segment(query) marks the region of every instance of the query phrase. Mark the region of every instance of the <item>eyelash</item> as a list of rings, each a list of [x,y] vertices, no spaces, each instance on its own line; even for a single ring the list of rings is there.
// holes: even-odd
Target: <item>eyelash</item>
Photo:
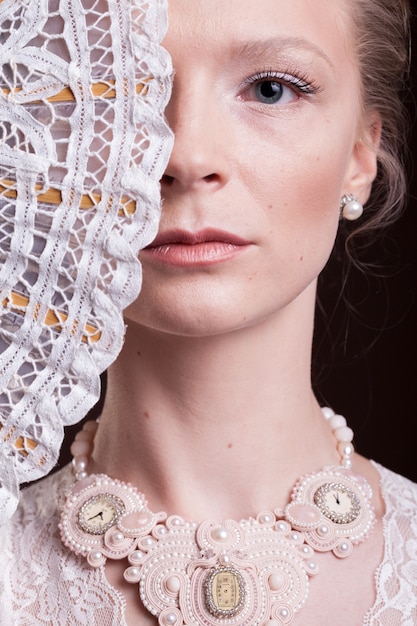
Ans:
[[[309,80],[308,75],[300,76],[297,71],[279,72],[270,69],[257,72],[244,80],[244,86],[251,86],[263,81],[274,81],[279,82],[285,86],[295,89],[299,93],[306,95],[314,95],[320,92],[321,90],[320,86],[313,81]]]

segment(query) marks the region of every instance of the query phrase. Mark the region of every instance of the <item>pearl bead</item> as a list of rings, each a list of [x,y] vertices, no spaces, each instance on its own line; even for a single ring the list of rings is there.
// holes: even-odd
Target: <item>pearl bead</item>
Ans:
[[[306,544],[306,529],[316,529],[318,536],[330,544],[334,535],[333,524],[319,523],[324,517],[316,506],[301,503],[296,500],[289,503],[284,509],[266,510],[241,525],[241,531],[219,526],[211,529],[201,551],[202,558],[210,559],[217,555],[219,564],[233,573],[233,559],[227,554],[230,544],[239,543],[238,539],[242,539],[241,549],[235,553],[238,558],[243,558],[246,550],[251,551],[246,542],[249,536],[247,529],[254,530],[260,534],[267,532],[269,528],[260,528],[260,525],[270,526],[270,530],[281,534],[279,540],[285,543],[287,552],[295,549],[303,560],[306,573],[314,577],[319,570],[319,566],[310,559],[314,558],[314,550]],[[126,537],[136,537],[137,541],[135,547],[140,548],[127,555],[131,566],[125,570],[124,577],[130,582],[146,584],[146,575],[143,571],[143,562],[146,558],[146,552],[168,533],[173,530],[170,538],[176,535],[189,534],[199,528],[197,524],[185,522],[181,516],[159,517],[146,510],[123,515],[120,525],[106,533],[106,540],[113,544],[113,550],[121,552],[130,542]],[[160,613],[160,626],[179,626],[183,623],[181,613],[174,604],[174,597],[183,592],[183,576],[168,566],[161,570],[160,591],[171,594],[171,605]],[[344,467],[350,467],[354,450],[352,443],[353,432],[347,425],[345,418],[326,408],[322,410],[333,432]],[[78,435],[70,448],[74,456],[72,463],[78,479],[87,475],[87,470],[97,424],[90,421]],[[292,576],[280,571],[271,571],[267,583],[271,593],[283,593],[292,580]],[[95,537],[81,546],[70,539],[78,552],[87,547],[89,564],[97,568],[107,560],[100,550],[92,550],[98,545]],[[264,626],[275,626],[292,621],[293,613],[290,605],[281,605],[281,609],[276,608],[273,614],[275,618],[264,622]],[[348,538],[340,543],[332,551],[341,558],[347,557],[353,548]],[[187,550],[178,539],[168,556],[160,556],[161,561],[170,556],[185,557]],[[267,545],[263,548],[263,539],[255,539],[254,548],[260,556],[265,550],[265,556],[274,554],[272,547]],[[96,484],[105,490],[107,484],[112,485],[111,479],[95,477]],[[131,493],[125,494],[133,500],[135,491],[132,486],[125,485],[124,489],[130,488]],[[309,483],[304,479],[300,479],[299,492]],[[262,598],[264,610],[267,603],[267,589]],[[142,536],[153,527],[153,536]],[[349,201],[350,209],[354,208],[355,201]],[[210,547],[210,539],[219,545]],[[162,519],[166,525],[155,523]],[[192,600],[187,600],[188,609]],[[147,598],[145,604],[149,608]]]
[[[181,586],[181,582],[179,578],[176,576],[170,576],[166,581],[165,585],[168,591],[175,594],[179,592]]]
[[[351,200],[346,203],[342,211],[342,214],[344,218],[350,221],[353,221],[361,217],[363,213],[363,207],[361,203],[357,200]]]
[[[279,591],[283,586],[285,582],[283,575],[279,573],[274,573],[269,576],[269,586],[272,591]]]
[[[339,453],[343,456],[352,456],[354,452],[354,448],[352,444],[348,442],[343,441],[338,443],[338,449]]]
[[[77,440],[72,443],[70,450],[71,450],[71,454],[75,457],[80,456],[87,456],[91,453],[92,447],[92,442],[88,441]]]
[[[88,458],[84,456],[78,456],[75,458],[73,458],[72,463],[75,472],[85,471],[87,469],[88,463]]]
[[[227,542],[230,539],[230,535],[228,531],[223,527],[222,527],[214,529],[211,533],[211,538],[212,536],[213,541],[223,543]]]
[[[91,433],[90,433],[84,429],[76,433],[75,437],[75,441],[86,441],[90,443],[91,443],[92,439]]]
[[[318,529],[317,531],[320,537],[325,537],[328,535],[329,531],[329,527],[325,525],[321,525]]]
[[[322,412],[325,418],[328,420],[335,415],[334,411],[329,407],[322,407]]]
[[[136,567],[128,567],[124,572],[124,578],[127,582],[131,583],[135,583],[139,582],[140,578],[140,569]]]
[[[93,435],[95,434],[98,428],[98,422],[94,420],[89,420],[84,424],[83,429],[84,431],[88,431],[89,433],[93,433]]]
[[[340,442],[351,442],[353,439],[354,434],[352,429],[346,426],[347,427],[344,427],[338,428],[334,430],[334,435],[336,439]]]
[[[152,546],[155,542],[154,542],[153,538],[149,537],[147,537],[143,540],[143,544],[148,547]]]
[[[223,555],[220,555],[219,559],[221,563],[221,564],[225,566],[230,564],[231,560],[229,555],[225,554],[221,554]]]
[[[163,618],[163,623],[167,625],[165,626],[172,626],[176,624],[177,622],[177,617],[175,613],[167,613]]]
[[[338,428],[346,427],[347,423],[345,417],[341,415],[332,415],[334,416],[329,419],[329,424],[332,430],[334,430]]]
[[[129,561],[132,563],[138,563],[143,559],[144,555],[145,554],[141,551],[139,550],[135,550],[129,557]]]

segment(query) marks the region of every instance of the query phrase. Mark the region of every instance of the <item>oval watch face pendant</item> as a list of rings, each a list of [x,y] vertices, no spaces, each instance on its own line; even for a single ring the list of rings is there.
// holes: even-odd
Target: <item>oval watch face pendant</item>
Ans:
[[[206,605],[208,610],[214,617],[221,618],[228,618],[236,616],[243,609],[246,594],[244,581],[240,573],[235,569],[231,567],[218,567],[209,571],[204,584],[205,588]]]
[[[78,512],[78,516],[77,521],[80,528],[87,533],[95,535],[102,535],[115,524],[120,516],[125,510],[124,502],[120,498],[113,494],[109,493],[100,493],[91,497],[83,503]]]
[[[65,501],[59,527],[63,542],[77,554],[82,554],[92,567],[102,567],[108,558],[116,560],[127,558],[129,564],[124,574],[125,580],[139,585],[139,595],[143,604],[162,626],[288,626],[308,599],[309,579],[319,571],[313,557],[315,552],[332,552],[339,558],[349,557],[354,545],[364,541],[374,527],[375,517],[371,502],[372,492],[366,480],[347,469],[329,467],[301,477],[294,487],[290,501],[284,510],[266,511],[253,518],[239,522],[229,519],[222,522],[207,520],[200,523],[188,522],[179,517],[150,511],[143,495],[132,486],[102,475],[93,475],[75,484]]]
[[[349,524],[357,519],[361,511],[361,504],[357,495],[344,484],[332,482],[334,483],[326,483],[317,489],[314,495],[314,501],[324,516],[336,524]]]

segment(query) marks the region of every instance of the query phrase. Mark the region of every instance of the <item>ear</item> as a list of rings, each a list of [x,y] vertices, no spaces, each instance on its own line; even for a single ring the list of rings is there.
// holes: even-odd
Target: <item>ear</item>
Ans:
[[[353,148],[350,163],[344,185],[343,193],[352,194],[358,198],[363,205],[368,200],[371,190],[372,184],[377,174],[377,158],[381,137],[382,125],[380,115],[376,112],[371,112],[362,122],[358,134],[358,138]]]

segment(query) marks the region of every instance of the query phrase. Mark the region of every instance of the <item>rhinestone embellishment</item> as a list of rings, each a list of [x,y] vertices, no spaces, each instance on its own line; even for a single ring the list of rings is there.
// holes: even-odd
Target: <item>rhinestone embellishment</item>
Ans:
[[[91,497],[87,499],[78,511],[77,520],[80,529],[90,534],[97,535],[102,535],[109,529],[116,524],[122,513],[125,513],[125,506],[122,500],[113,494],[107,493],[103,493]]]
[[[321,470],[299,478],[292,490],[290,501],[285,507],[261,512],[257,517],[239,521],[234,520],[190,522],[177,515],[168,516],[165,512],[154,513],[149,509],[144,495],[131,485],[104,475],[87,475],[85,458],[74,457],[74,471],[77,481],[70,490],[63,507],[59,526],[62,540],[74,553],[84,555],[91,567],[103,567],[108,558],[115,560],[126,559],[125,580],[138,586],[140,600],[145,608],[156,617],[160,626],[288,626],[306,602],[311,578],[319,572],[316,554],[330,552],[340,559],[348,558],[356,544],[363,542],[369,535],[375,523],[375,514],[371,503],[372,491],[366,479],[352,471],[353,435],[344,418],[336,415],[328,409],[323,409],[338,442],[342,465],[325,467]],[[94,435],[95,425],[87,427]]]
[[[245,585],[242,576],[236,569],[229,567],[220,567],[210,570],[204,584],[206,604],[209,611],[213,616],[221,618],[233,617],[241,612],[245,602],[246,594]]]
[[[336,524],[349,524],[357,519],[361,511],[360,501],[356,494],[351,489],[340,483],[326,483],[317,489],[314,496],[314,501],[324,516]]]

